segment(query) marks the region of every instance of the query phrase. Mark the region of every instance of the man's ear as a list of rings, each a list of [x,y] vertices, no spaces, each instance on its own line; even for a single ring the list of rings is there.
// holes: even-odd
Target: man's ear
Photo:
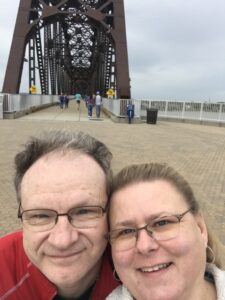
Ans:
[[[200,231],[200,233],[205,243],[206,248],[207,247],[208,241],[208,232],[206,223],[204,218],[201,212],[198,212],[195,216],[196,222],[198,227]]]

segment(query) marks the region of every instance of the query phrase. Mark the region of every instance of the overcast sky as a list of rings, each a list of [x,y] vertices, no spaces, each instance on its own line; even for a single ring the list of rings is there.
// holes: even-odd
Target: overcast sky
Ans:
[[[125,6],[127,37],[132,97],[163,100],[184,100],[225,101],[225,0],[124,0]],[[0,91],[2,88],[6,66],[19,3],[19,0],[1,0],[0,21]]]

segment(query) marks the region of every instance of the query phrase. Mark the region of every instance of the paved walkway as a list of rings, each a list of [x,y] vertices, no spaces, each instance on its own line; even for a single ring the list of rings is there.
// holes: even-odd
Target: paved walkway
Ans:
[[[167,162],[181,172],[189,179],[200,202],[204,211],[209,215],[213,227],[218,234],[221,240],[225,245],[225,128],[161,121],[155,125],[145,124],[124,124],[114,123],[107,117],[103,115],[101,120],[88,120],[85,105],[82,106],[81,111],[78,112],[74,102],[72,102],[69,109],[61,111],[58,106],[53,107],[27,115],[19,119],[9,120],[0,120],[0,203],[1,207],[0,214],[0,236],[5,234],[19,227],[20,223],[17,220],[17,205],[12,181],[13,173],[13,159],[15,154],[21,149],[21,145],[25,142],[30,135],[38,135],[42,130],[53,129],[66,129],[70,131],[81,130],[94,136],[107,144],[113,153],[113,168],[116,172],[122,167],[131,163],[136,163],[154,161]]]

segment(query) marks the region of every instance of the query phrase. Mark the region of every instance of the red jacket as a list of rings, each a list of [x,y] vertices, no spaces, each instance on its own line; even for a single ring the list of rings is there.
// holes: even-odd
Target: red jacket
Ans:
[[[22,231],[17,231],[0,239],[0,300],[52,300],[57,293],[56,287],[30,262],[23,249],[22,236]],[[109,293],[119,284],[113,277],[112,269],[109,260],[108,250],[104,256],[100,275],[92,293],[92,300],[104,300]]]

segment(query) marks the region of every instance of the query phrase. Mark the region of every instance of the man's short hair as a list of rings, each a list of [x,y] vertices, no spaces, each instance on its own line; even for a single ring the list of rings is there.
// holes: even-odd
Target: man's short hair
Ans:
[[[77,152],[89,155],[91,157],[95,160],[104,172],[106,176],[107,190],[108,196],[110,192],[110,185],[112,174],[111,168],[111,164],[112,154],[106,145],[92,136],[88,134],[81,132],[72,132],[55,130],[53,131],[44,132],[41,137],[31,137],[25,145],[24,150],[18,153],[15,157],[15,170],[14,183],[16,191],[17,197],[18,202],[21,203],[21,184],[23,177],[28,169],[39,159],[49,153],[54,152],[64,152],[71,151],[76,153]]]

